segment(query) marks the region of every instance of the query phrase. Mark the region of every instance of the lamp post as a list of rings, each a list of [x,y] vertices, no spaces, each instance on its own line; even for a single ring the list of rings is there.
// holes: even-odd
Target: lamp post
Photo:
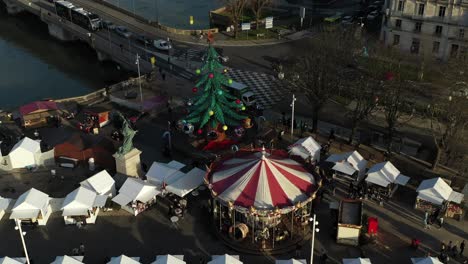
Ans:
[[[21,226],[21,220],[17,219],[15,219],[15,225],[16,223],[15,230],[18,230],[19,232],[22,243],[23,248],[27,264],[31,264],[30,263],[29,257],[26,245],[24,238],[24,237],[26,234],[26,232],[23,232]]]
[[[311,247],[310,264],[313,264],[313,257],[314,249],[315,233],[318,233],[320,229],[315,227],[318,226],[319,222],[317,221],[316,220],[316,214],[314,214],[312,219],[311,217],[309,220],[309,221],[313,222],[312,226],[312,230]]]
[[[136,56],[136,60],[135,64],[137,65],[138,76],[139,90],[140,94],[141,108],[142,108],[141,110],[143,111],[143,97],[141,84],[140,67],[140,57],[138,53]]]
[[[294,94],[292,96],[292,102],[290,106],[292,107],[292,111],[291,116],[292,114],[291,121],[291,138],[293,137],[294,123],[294,118],[295,104],[296,98]]]

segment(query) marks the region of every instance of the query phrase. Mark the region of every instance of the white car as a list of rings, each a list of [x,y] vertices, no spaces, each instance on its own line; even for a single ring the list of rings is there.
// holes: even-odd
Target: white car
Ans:
[[[367,20],[373,20],[379,16],[379,12],[377,11],[373,11],[369,13],[367,17]]]
[[[154,40],[153,42],[153,46],[158,49],[162,50],[166,50],[166,51],[171,49],[172,48],[171,44],[164,40]]]
[[[345,25],[348,25],[353,23],[353,17],[351,16],[346,16],[342,19],[341,23]]]

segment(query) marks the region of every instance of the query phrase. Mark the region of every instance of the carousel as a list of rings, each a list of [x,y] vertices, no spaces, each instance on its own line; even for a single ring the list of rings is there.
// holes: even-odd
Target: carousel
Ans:
[[[242,150],[237,152],[232,156],[213,163],[205,179],[212,194],[211,206],[214,220],[222,237],[226,241],[248,249],[259,249],[272,251],[289,246],[293,246],[310,233],[309,219],[312,213],[312,202],[318,189],[321,184],[321,180],[296,161],[289,159],[286,151],[281,150],[267,151],[263,148],[255,150]]]

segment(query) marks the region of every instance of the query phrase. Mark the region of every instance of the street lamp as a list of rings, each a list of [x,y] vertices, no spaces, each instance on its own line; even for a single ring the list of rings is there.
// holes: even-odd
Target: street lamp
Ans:
[[[18,230],[19,232],[22,243],[25,256],[27,264],[31,264],[30,263],[29,257],[26,245],[24,238],[24,237],[26,234],[26,232],[23,232],[21,226],[21,220],[17,219],[15,219],[15,225],[16,223],[15,230]]]
[[[295,104],[296,98],[294,94],[292,96],[292,102],[290,106],[292,107],[292,111],[291,126],[291,138],[293,137],[294,123],[294,116]]]
[[[135,64],[137,65],[138,76],[139,90],[140,94],[141,108],[142,108],[141,110],[143,111],[143,97],[141,84],[140,67],[140,58],[139,54],[136,54],[136,60]]]
[[[315,233],[318,233],[320,229],[315,227],[318,226],[319,222],[317,221],[316,220],[316,213],[315,215],[314,213],[313,218],[309,218],[309,221],[313,222],[312,227],[312,232],[311,247],[310,264],[313,264],[313,259],[314,247]]]

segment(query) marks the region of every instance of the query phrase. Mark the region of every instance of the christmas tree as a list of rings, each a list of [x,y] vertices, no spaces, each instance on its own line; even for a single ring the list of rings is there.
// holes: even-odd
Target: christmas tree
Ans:
[[[215,49],[210,44],[205,59],[205,63],[201,69],[197,69],[196,73],[203,76],[198,81],[192,91],[196,93],[200,91],[200,94],[193,99],[193,104],[188,115],[184,121],[194,124],[198,129],[202,129],[207,125],[215,130],[220,124],[224,130],[227,130],[228,126],[237,126],[247,117],[237,113],[245,109],[240,99],[230,94],[223,85],[228,85],[233,82],[224,75],[227,71],[219,61],[219,56]]]

